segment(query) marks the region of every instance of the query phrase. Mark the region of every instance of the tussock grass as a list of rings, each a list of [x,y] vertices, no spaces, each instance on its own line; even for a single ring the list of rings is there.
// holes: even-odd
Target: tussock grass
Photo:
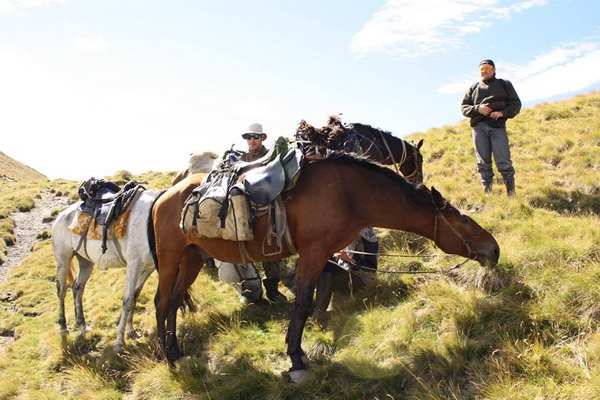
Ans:
[[[355,399],[541,398],[570,399],[600,398],[600,219],[600,93],[592,93],[561,102],[542,104],[526,110],[508,126],[517,178],[517,196],[507,200],[502,183],[497,179],[491,196],[482,194],[467,121],[414,135],[410,139],[424,138],[425,182],[441,191],[451,202],[494,234],[501,247],[500,264],[491,270],[471,263],[449,270],[461,261],[458,257],[438,257],[442,253],[429,241],[412,234],[379,230],[383,253],[418,257],[381,257],[380,271],[437,271],[423,275],[379,274],[379,279],[351,296],[333,296],[332,309],[318,320],[308,319],[303,346],[310,359],[310,376],[301,386],[288,383],[286,371],[289,366],[284,339],[293,304],[241,305],[234,290],[203,271],[192,287],[200,312],[179,315],[178,336],[186,357],[173,368],[155,358],[156,342],[153,298],[158,278],[152,275],[141,294],[133,322],[141,337],[131,340],[122,354],[112,352],[121,305],[124,270],[94,271],[87,288],[83,306],[92,329],[84,338],[74,331],[67,337],[58,336],[54,264],[49,240],[42,234],[33,254],[10,272],[9,281],[0,286],[0,335],[15,341],[0,352],[0,398],[251,399]],[[29,208],[40,191],[49,189],[76,199],[79,182],[59,181],[0,184],[0,247],[10,241],[14,224],[7,216],[20,208]],[[150,172],[139,177],[119,170],[113,180],[139,180],[148,188],[168,187],[175,173]],[[291,257],[283,274],[286,294],[290,297],[296,258]],[[71,295],[66,296],[69,326],[74,327]]]

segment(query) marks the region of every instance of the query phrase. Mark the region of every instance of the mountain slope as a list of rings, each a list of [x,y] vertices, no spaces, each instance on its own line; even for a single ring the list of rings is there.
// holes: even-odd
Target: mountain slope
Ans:
[[[13,179],[18,181],[39,180],[47,180],[47,177],[30,167],[18,161],[13,159],[2,152],[0,152],[0,178],[7,179]]]

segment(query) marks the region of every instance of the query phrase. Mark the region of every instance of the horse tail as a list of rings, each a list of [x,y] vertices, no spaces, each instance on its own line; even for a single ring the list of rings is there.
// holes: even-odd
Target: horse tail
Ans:
[[[193,296],[190,289],[188,289],[185,294],[183,300],[182,304],[180,308],[184,314],[186,312],[186,308],[190,313],[194,313],[198,310],[197,309],[196,301]]]
[[[75,281],[76,271],[75,272],[76,267],[75,266],[74,259],[72,258],[69,263],[69,265],[67,277],[67,285],[71,287],[72,287]]]
[[[163,189],[154,200],[152,206],[150,207],[149,214],[147,220],[147,236],[149,248],[157,271],[159,269],[157,253],[156,254],[155,232],[153,222],[153,210],[157,200],[167,191]]]

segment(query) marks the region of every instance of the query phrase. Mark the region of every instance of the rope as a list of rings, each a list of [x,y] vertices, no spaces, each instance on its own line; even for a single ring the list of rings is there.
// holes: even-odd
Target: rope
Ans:
[[[471,260],[467,257],[465,260],[458,264],[446,270],[437,270],[415,271],[405,271],[383,270],[378,269],[369,267],[362,266],[357,264],[345,261],[344,262],[357,269],[368,270],[374,272],[392,274],[445,274],[451,271],[460,268],[467,262]],[[344,252],[357,254],[370,255],[375,255],[383,257],[387,256],[402,257],[419,257],[423,258],[428,257],[452,257],[455,255],[433,255],[429,256],[423,255],[411,255],[389,254],[368,253],[364,252],[349,250],[345,250]],[[340,265],[329,259],[328,262],[338,266]]]

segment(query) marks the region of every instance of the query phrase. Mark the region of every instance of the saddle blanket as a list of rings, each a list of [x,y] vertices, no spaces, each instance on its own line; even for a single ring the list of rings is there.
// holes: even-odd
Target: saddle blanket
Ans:
[[[92,215],[78,210],[76,214],[76,218],[73,220],[68,229],[75,234],[81,237],[89,226],[87,237],[88,240],[102,240],[102,232],[103,226],[96,224]],[[113,232],[117,240],[124,236],[128,220],[131,210],[128,209],[122,213],[112,225],[110,229],[107,229],[107,239],[113,239]]]

